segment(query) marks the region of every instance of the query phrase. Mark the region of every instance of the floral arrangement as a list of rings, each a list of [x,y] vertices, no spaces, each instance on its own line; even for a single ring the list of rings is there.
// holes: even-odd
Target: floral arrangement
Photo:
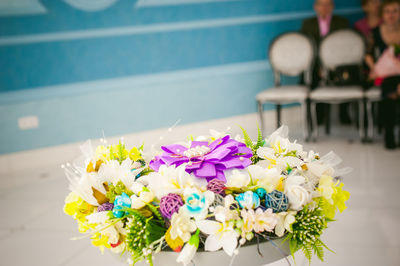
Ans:
[[[71,193],[66,197],[64,211],[77,221],[80,232],[90,237],[93,245],[99,247],[102,251],[106,248],[115,253],[128,253],[131,265],[145,259],[152,265],[153,255],[167,248],[177,252],[177,261],[187,266],[199,250],[214,251],[222,249],[229,257],[237,254],[240,247],[255,239],[271,240],[275,238],[283,238],[288,241],[292,255],[301,249],[310,262],[313,253],[323,260],[325,246],[320,237],[329,222],[333,221],[336,211],[346,210],[345,201],[349,199],[349,193],[343,190],[343,184],[339,176],[348,170],[336,168],[341,161],[333,152],[321,157],[313,151],[306,152],[300,144],[288,140],[288,128],[283,126],[264,140],[259,130],[257,141],[253,142],[243,129],[243,136],[233,138],[227,134],[211,131],[211,136],[204,136],[181,143],[163,146],[155,156],[146,155],[143,147],[127,149],[123,143],[115,145],[102,145],[93,150],[89,141],[81,147],[84,155],[81,161],[62,166],[70,182]]]

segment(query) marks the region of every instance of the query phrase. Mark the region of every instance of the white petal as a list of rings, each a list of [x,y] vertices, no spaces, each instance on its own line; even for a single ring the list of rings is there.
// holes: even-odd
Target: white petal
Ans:
[[[237,245],[237,239],[234,232],[225,232],[221,240],[224,251],[231,257]]]
[[[184,264],[184,266],[188,265],[193,258],[196,253],[196,249],[197,250],[195,246],[189,244],[185,244],[185,245],[179,254],[179,255],[176,261],[179,263],[180,262]]]
[[[222,246],[221,239],[216,235],[211,235],[207,237],[205,244],[205,250],[208,251],[215,251],[219,250]]]
[[[202,220],[200,221],[196,221],[196,224],[199,229],[204,233],[210,235],[214,234],[220,229],[222,225],[218,222],[207,220]]]

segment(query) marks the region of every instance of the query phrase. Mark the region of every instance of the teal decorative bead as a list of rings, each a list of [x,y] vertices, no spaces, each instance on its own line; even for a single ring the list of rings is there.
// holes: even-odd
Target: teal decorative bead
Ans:
[[[256,193],[259,197],[261,199],[265,198],[265,197],[267,193],[265,189],[263,188],[257,188],[255,192],[256,192]]]

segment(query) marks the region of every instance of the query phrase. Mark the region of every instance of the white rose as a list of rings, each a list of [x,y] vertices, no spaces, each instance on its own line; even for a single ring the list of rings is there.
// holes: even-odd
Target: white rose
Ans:
[[[131,199],[131,208],[135,209],[139,209],[145,206],[146,204],[142,199],[135,195],[132,195],[130,199]]]
[[[301,210],[303,206],[310,202],[311,198],[311,197],[308,191],[302,186],[301,186],[305,181],[304,177],[300,176],[289,176],[286,181],[285,184],[285,192],[284,192],[288,197],[289,201],[290,209],[295,210]]]
[[[307,204],[310,200],[311,199],[310,195],[305,188],[301,187],[303,186],[294,185],[286,189],[286,195],[288,196],[290,207],[290,209],[295,210],[301,210],[303,206]]]
[[[154,196],[153,192],[149,191],[142,191],[140,194],[140,199],[146,203],[150,203],[152,200],[153,202]]]
[[[227,181],[226,186],[228,187],[232,187],[239,188],[246,187],[250,182],[250,177],[247,171],[245,170],[234,169],[230,170],[224,171],[225,177]]]

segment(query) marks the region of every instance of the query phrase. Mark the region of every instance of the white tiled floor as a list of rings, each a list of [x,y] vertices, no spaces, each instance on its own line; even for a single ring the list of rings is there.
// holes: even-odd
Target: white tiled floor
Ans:
[[[343,165],[353,167],[354,171],[345,178],[345,188],[351,192],[351,198],[348,203],[348,209],[337,217],[338,221],[331,224],[323,237],[326,244],[337,253],[326,252],[326,263],[314,260],[312,265],[400,265],[400,191],[400,149],[393,151],[384,150],[381,143],[364,145],[357,142],[348,142],[348,136],[355,137],[350,129],[345,128],[340,131],[333,132],[331,137],[322,137],[318,143],[305,144],[306,149],[313,149],[323,154],[333,150],[344,159]],[[113,256],[107,253],[102,256],[97,248],[91,246],[89,239],[72,241],[71,238],[79,235],[75,222],[62,211],[64,197],[68,194],[67,181],[58,165],[50,165],[46,167],[27,172],[21,171],[4,176],[0,180],[14,185],[0,184],[0,204],[1,208],[0,231],[0,265],[8,266],[15,265],[61,265],[65,266],[80,265],[124,265]],[[283,260],[269,265],[287,265]],[[299,257],[297,265],[305,265],[302,257]],[[25,181],[23,182],[11,182],[10,177]],[[252,265],[250,257],[248,265]],[[300,134],[295,131],[292,135]]]

